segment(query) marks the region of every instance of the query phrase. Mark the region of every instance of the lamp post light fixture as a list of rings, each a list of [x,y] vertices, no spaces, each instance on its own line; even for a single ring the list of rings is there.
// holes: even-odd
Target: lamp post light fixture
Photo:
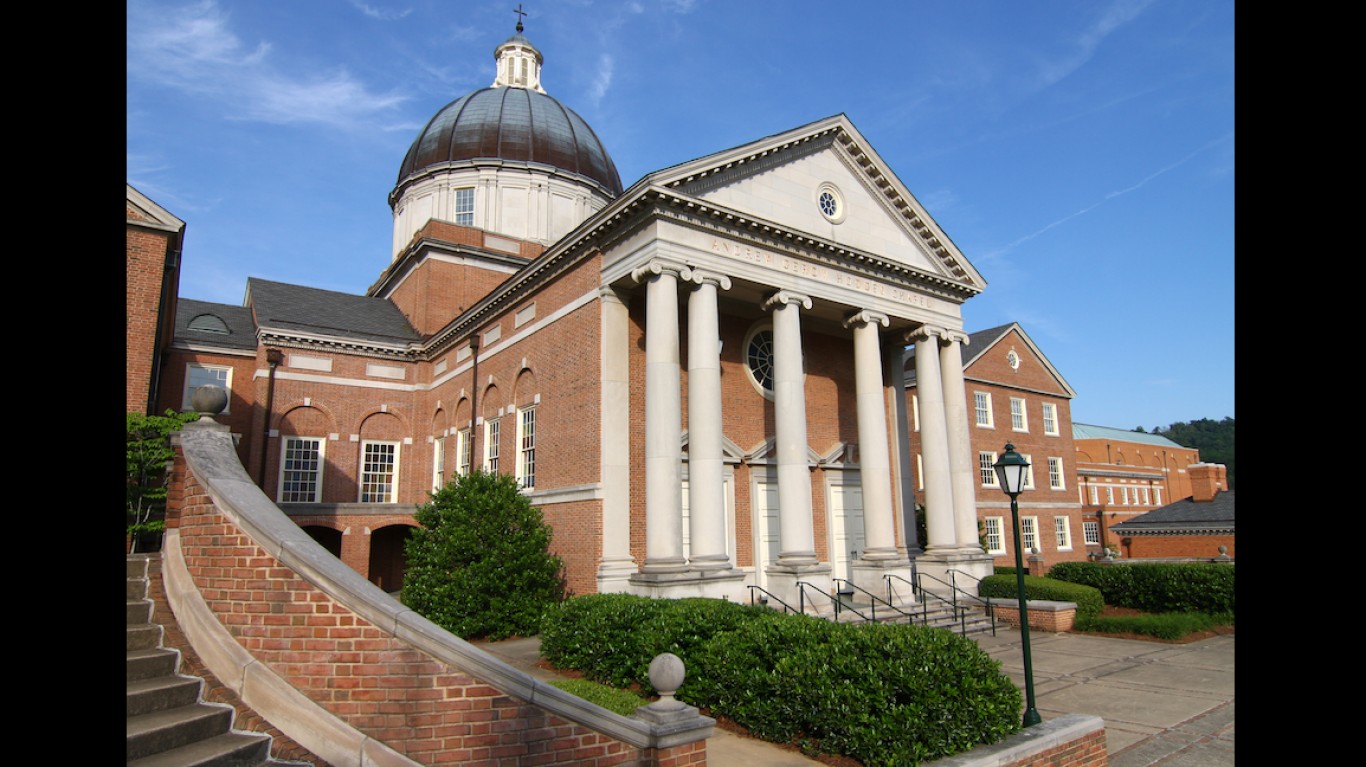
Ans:
[[[1007,443],[1003,454],[993,466],[1000,486],[1010,498],[1016,567],[1017,593],[1023,643],[1023,655],[1026,696],[1026,706],[1023,718],[1023,726],[1027,727],[1040,723],[1041,717],[1036,708],[1033,682],[1031,649],[1025,587],[1020,526],[1018,512],[1018,496],[1024,489],[1030,465],[1024,457],[1015,452],[1013,444]]]

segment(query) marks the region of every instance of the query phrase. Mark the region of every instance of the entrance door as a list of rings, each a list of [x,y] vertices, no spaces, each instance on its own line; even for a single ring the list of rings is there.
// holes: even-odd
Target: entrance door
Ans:
[[[752,501],[752,512],[756,521],[755,580],[756,585],[767,589],[766,570],[767,565],[777,560],[781,552],[780,531],[780,509],[777,482],[756,481],[754,485],[755,489]]]
[[[831,558],[834,576],[852,580],[851,564],[860,557],[865,546],[863,502],[860,485],[832,484],[830,488],[832,544]]]

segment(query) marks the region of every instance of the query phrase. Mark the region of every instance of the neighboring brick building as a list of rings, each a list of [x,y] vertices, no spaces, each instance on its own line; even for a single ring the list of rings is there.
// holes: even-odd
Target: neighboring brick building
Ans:
[[[128,411],[155,416],[156,399],[165,353],[173,336],[179,280],[180,259],[185,223],[128,184],[127,191],[126,292],[127,304],[126,327],[126,395]]]
[[[1076,450],[1076,467],[1087,547],[1089,551],[1103,556],[1107,548],[1120,549],[1119,542],[1108,532],[1112,526],[1126,522],[1191,494],[1192,488],[1188,468],[1200,462],[1199,450],[1181,446],[1162,435],[1084,424],[1073,424],[1072,428]]]
[[[1212,559],[1235,556],[1235,510],[1234,491],[1228,489],[1226,465],[1221,464],[1200,463],[1189,466],[1187,470],[1191,492],[1189,496],[1111,527],[1110,532],[1116,539],[1124,557],[1138,559],[1171,558],[1191,558]]]
[[[967,426],[972,450],[976,516],[986,549],[996,565],[1015,565],[1015,548],[1009,499],[999,488],[993,466],[1008,443],[1031,463],[1032,482],[1017,500],[1026,562],[1035,548],[1043,559],[1043,571],[1060,561],[1084,560],[1088,554],[1082,535],[1082,511],[1075,486],[1077,479],[1070,404],[1076,393],[1017,322],[972,333],[962,351]],[[914,371],[907,370],[906,386],[912,412],[918,411],[920,394]],[[912,428],[912,450],[918,461],[922,451],[918,422]],[[930,531],[930,547],[934,546],[934,532]]]
[[[756,586],[795,604],[801,583],[832,592],[839,578],[882,592],[889,576],[910,577],[912,553],[921,572],[989,574],[992,559],[977,544],[978,504],[1001,503],[978,485],[977,453],[968,440],[961,357],[997,392],[1024,392],[1031,424],[1043,424],[1042,402],[1054,405],[1056,432],[999,430],[1040,463],[1071,457],[1066,407],[1072,392],[1017,327],[984,348],[1018,347],[1020,369],[970,347],[963,358],[961,306],[986,283],[846,117],[837,115],[647,175],[625,190],[608,153],[583,120],[540,88],[541,55],[520,32],[496,47],[497,79],[443,107],[412,143],[389,199],[394,212],[394,253],[380,278],[361,296],[249,278],[242,307],[182,299],[158,406],[182,408],[192,387],[212,382],[230,389],[229,423],[248,474],[297,522],[368,579],[392,591],[401,584],[403,546],[415,507],[456,474],[479,467],[514,474],[550,524],[573,592],[622,591],[655,596],[712,596],[746,601]],[[913,471],[902,381],[907,343],[921,384],[934,380],[944,397],[921,398],[913,420],[934,439],[919,439]],[[1072,490],[1047,486],[1032,497],[1047,550],[1056,519],[1076,510]],[[924,471],[929,547],[914,546],[915,477]]]

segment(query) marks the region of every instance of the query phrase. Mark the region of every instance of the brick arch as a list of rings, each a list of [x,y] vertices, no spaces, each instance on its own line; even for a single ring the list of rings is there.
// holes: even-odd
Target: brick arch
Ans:
[[[442,436],[450,426],[450,411],[442,405],[438,405],[432,414],[430,431],[433,436]]]
[[[498,417],[498,410],[506,404],[503,400],[499,393],[499,389],[496,383],[490,383],[481,395],[480,401],[481,417],[487,420]]]
[[[300,526],[312,539],[320,544],[339,560],[341,557],[343,530],[339,529],[336,525],[325,522],[315,522]]]
[[[523,367],[519,372],[514,384],[513,403],[515,407],[522,408],[531,406],[539,392],[536,375],[529,367]]]
[[[462,394],[459,398],[453,410],[454,414],[452,423],[454,429],[460,429],[469,428],[471,424],[471,410],[472,404],[470,398]]]
[[[324,435],[339,432],[334,415],[324,406],[311,402],[307,405],[301,400],[280,409],[275,417],[273,428],[277,429],[281,435]]]
[[[402,588],[402,578],[407,566],[404,544],[415,525],[398,522],[372,528],[369,535],[368,578],[371,582],[388,592],[395,592]]]
[[[362,439],[375,439],[395,441],[400,440],[409,434],[410,430],[402,417],[392,412],[375,410],[361,419],[358,431]]]

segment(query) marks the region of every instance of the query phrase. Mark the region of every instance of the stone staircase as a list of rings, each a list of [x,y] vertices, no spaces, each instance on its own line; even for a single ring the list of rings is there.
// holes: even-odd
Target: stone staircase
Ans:
[[[148,555],[129,555],[127,561],[127,767],[259,767],[294,764],[270,759],[270,736],[232,730],[235,711],[229,706],[201,701],[202,679],[178,674],[180,658],[178,651],[162,647],[163,628],[153,620],[154,601],[149,597]]]
[[[896,604],[894,609],[888,607],[886,603],[873,604],[867,597],[856,598],[842,597],[841,602],[844,607],[836,613],[831,609],[824,616],[843,622],[861,623],[874,619],[880,623],[907,623],[945,629],[967,637],[994,632],[995,626],[983,607],[972,605],[955,610],[949,602],[931,597],[922,602]]]

